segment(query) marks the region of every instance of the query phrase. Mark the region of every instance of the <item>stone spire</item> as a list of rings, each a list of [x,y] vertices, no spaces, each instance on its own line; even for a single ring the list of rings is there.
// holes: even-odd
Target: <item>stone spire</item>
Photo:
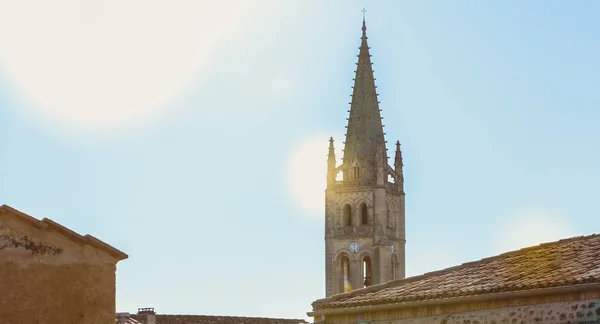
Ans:
[[[400,175],[402,175],[402,171],[403,164],[401,148],[400,147],[401,145],[399,141],[397,141],[396,145],[395,158],[394,165],[396,173],[397,173]]]
[[[404,192],[404,188],[403,161],[402,155],[401,146],[399,141],[396,142],[396,147],[394,163],[394,170],[397,176],[395,179],[395,182],[399,189],[402,193]]]
[[[379,146],[383,146],[384,161],[387,161],[382,121],[379,108],[374,77],[372,67],[367,41],[365,20],[363,16],[362,34],[355,79],[348,122],[344,152],[343,161],[347,166],[355,161],[359,161],[363,166],[375,167],[375,156]]]

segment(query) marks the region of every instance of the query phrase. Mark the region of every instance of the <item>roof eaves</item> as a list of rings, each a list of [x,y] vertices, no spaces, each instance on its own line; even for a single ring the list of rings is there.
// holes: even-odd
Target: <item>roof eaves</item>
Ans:
[[[118,260],[120,261],[128,258],[127,254],[115,248],[101,240],[87,233],[84,237],[87,239],[87,243],[96,247],[100,249],[104,250],[113,256]]]
[[[352,306],[333,308],[318,309],[306,314],[311,316],[349,314],[356,313],[382,311],[386,310],[438,305],[443,305],[461,303],[468,303],[482,301],[506,299],[524,297],[542,296],[565,293],[582,292],[596,290],[600,290],[600,283],[586,283],[582,284],[554,287],[538,288],[523,290],[499,292],[484,294],[450,297],[444,297],[432,299],[403,301],[399,302],[360,306]]]

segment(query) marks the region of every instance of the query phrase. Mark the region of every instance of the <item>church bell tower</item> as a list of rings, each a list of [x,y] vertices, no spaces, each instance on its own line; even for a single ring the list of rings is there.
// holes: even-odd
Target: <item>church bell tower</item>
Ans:
[[[403,167],[400,143],[396,141],[394,166],[389,166],[385,138],[379,106],[366,33],[366,24],[363,16],[361,41],[349,115],[342,163],[337,166],[334,148],[334,139],[330,138],[329,143],[325,221],[326,269],[326,296],[385,282],[405,277],[405,195],[403,187]]]

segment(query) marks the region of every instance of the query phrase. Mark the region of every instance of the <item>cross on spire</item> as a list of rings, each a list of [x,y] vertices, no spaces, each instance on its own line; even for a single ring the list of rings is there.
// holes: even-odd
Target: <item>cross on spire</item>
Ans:
[[[363,9],[361,11],[363,15],[363,22],[365,19],[365,15],[367,10],[363,7]]]

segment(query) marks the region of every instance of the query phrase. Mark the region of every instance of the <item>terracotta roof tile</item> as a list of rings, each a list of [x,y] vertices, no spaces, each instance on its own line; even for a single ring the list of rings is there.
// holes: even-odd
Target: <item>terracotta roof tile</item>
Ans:
[[[131,316],[129,313],[117,313],[116,316],[116,323],[121,324],[141,324],[140,322],[133,318]]]
[[[557,287],[600,282],[600,234],[571,238],[513,251],[446,269],[353,291],[318,300],[313,303],[313,311],[329,308],[342,308],[413,301],[422,301],[441,298],[478,295],[540,288]]]
[[[309,323],[304,320],[298,319],[265,318],[253,317],[216,316],[200,315],[174,315],[156,314],[156,324],[304,324]],[[131,314],[129,317],[143,323],[144,315],[139,315]]]

